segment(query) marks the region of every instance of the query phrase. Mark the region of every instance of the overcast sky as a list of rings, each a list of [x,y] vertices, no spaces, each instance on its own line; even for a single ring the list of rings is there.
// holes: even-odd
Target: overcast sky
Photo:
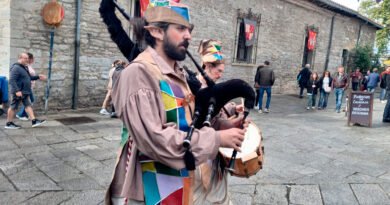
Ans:
[[[357,10],[357,9],[359,5],[359,4],[358,0],[331,0],[338,3],[344,6],[348,7],[352,9]]]

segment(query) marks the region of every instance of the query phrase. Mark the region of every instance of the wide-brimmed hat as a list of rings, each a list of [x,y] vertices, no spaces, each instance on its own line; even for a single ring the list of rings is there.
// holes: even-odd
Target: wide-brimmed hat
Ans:
[[[223,63],[224,61],[223,56],[221,51],[222,43],[219,41],[211,39],[201,40],[199,47],[198,52],[201,56],[202,62],[205,63]]]
[[[182,25],[192,29],[193,26],[190,22],[189,9],[186,5],[179,3],[173,2],[175,1],[150,0],[150,1],[144,14],[144,17],[148,23],[164,22]]]

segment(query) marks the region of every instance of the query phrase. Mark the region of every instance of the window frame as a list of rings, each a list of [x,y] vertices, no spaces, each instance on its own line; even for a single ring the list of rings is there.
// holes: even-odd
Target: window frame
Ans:
[[[234,43],[234,50],[232,58],[232,63],[236,64],[245,65],[255,65],[257,56],[258,46],[259,35],[261,19],[261,14],[254,14],[251,9],[250,7],[247,12],[243,12],[239,9],[237,10],[237,14],[236,31]],[[248,19],[256,22],[254,41],[254,44],[251,46],[245,46],[245,36],[244,19]],[[239,58],[240,52],[244,52],[243,57],[245,58]],[[248,52],[250,56],[248,58]]]

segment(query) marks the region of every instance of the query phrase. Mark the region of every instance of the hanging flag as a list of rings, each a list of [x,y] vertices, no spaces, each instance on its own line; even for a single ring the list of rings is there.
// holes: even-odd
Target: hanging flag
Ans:
[[[255,38],[254,37],[255,35],[256,21],[251,20],[247,19],[244,19],[245,33],[245,45],[248,46],[252,46],[254,43]]]
[[[311,30],[309,30],[309,36],[307,44],[308,51],[309,50],[311,51],[315,49],[316,41],[316,37],[317,33],[315,31]]]

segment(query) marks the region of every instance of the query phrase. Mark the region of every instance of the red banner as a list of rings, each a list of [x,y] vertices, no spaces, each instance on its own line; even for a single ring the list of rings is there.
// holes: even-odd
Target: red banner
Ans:
[[[308,50],[313,50],[315,49],[316,41],[316,37],[317,33],[311,30],[309,30],[309,36],[307,44]]]

